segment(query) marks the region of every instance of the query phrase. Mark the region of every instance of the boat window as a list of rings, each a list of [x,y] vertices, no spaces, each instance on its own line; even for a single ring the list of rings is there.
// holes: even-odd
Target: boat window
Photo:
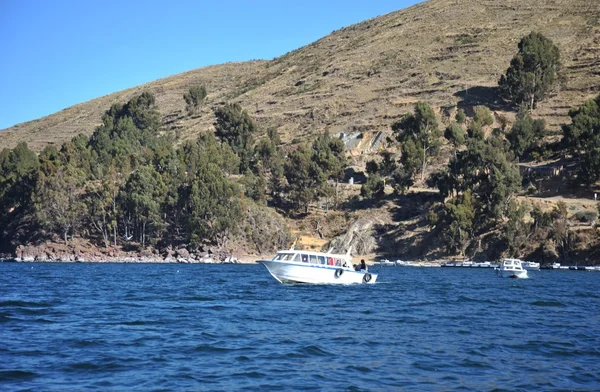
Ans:
[[[318,263],[317,258],[317,256],[315,255],[310,255],[310,263],[312,264],[316,264]]]
[[[308,261],[308,255],[304,254],[301,255],[302,259],[302,263],[303,262],[307,263]]]
[[[300,254],[295,253],[293,258],[292,261],[296,262],[300,262],[301,260]]]
[[[335,260],[335,264],[336,266],[340,266],[342,265],[341,260],[336,258]]]
[[[323,256],[318,256],[319,264],[323,265],[326,264],[325,261],[325,257]]]

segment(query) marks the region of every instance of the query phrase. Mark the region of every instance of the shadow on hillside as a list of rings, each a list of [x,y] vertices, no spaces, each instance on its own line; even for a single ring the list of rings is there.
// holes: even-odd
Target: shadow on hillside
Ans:
[[[468,116],[473,116],[472,108],[481,105],[485,106],[494,111],[498,110],[505,111],[511,109],[511,104],[504,101],[500,96],[499,89],[498,87],[481,86],[476,86],[456,92],[454,95],[462,100],[457,104],[458,109],[463,109]]]
[[[433,204],[439,197],[439,193],[435,192],[421,191],[398,196],[394,199],[395,205],[391,211],[394,224],[381,224],[374,227],[377,233],[377,253],[390,260],[400,259],[405,260],[428,259],[434,260],[444,255],[442,251],[436,251],[440,247],[438,235],[434,231],[429,229],[427,221],[427,215]]]
[[[373,199],[364,199],[358,196],[355,196],[340,204],[340,209],[354,211],[380,208],[385,205],[389,200],[390,202],[396,198],[393,194],[389,194],[379,198]]]

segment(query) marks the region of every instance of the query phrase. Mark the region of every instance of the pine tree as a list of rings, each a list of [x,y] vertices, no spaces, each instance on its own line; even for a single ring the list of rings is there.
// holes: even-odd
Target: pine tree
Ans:
[[[518,45],[519,52],[512,58],[510,66],[499,82],[501,95],[517,105],[526,104],[530,110],[534,109],[539,101],[542,101],[558,82],[561,66],[559,49],[552,41],[538,32],[533,32],[522,38]]]

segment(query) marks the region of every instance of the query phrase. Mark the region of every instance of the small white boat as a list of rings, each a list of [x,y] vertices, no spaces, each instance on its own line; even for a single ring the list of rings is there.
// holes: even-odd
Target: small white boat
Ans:
[[[394,262],[387,259],[385,259],[380,261],[377,263],[381,266],[395,266],[395,264]]]
[[[540,269],[540,264],[535,262],[527,261],[521,261],[522,266],[525,270],[532,271],[539,271]]]
[[[527,271],[522,267],[521,260],[508,258],[503,260],[499,268],[496,269],[497,274],[502,277],[519,278],[528,278]]]
[[[257,262],[263,264],[274,278],[281,283],[301,283],[324,284],[372,284],[376,282],[378,275],[373,273],[368,272],[368,269],[362,269],[356,270],[349,254],[344,255],[300,250],[292,249],[278,251],[274,258],[270,260],[257,260]]]

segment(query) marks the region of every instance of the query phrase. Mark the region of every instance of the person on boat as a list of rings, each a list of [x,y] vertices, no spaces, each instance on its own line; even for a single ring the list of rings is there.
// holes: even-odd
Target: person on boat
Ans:
[[[367,265],[366,267],[366,263],[364,259],[361,259],[360,266],[360,270],[366,270],[364,271],[368,270]]]

